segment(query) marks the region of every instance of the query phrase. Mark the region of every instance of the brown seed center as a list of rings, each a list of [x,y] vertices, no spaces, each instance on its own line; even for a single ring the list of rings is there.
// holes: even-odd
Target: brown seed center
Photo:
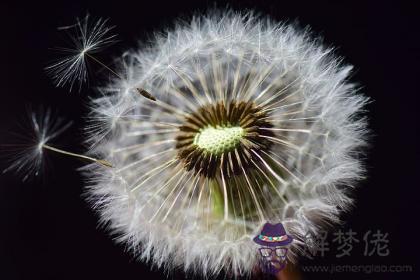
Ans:
[[[239,102],[231,101],[226,106],[224,102],[219,102],[213,105],[207,105],[200,108],[186,118],[184,124],[180,127],[178,136],[176,138],[177,142],[178,156],[184,163],[186,169],[191,170],[205,177],[214,178],[221,172],[229,177],[233,175],[241,174],[261,161],[255,156],[255,152],[261,150],[268,150],[271,145],[267,138],[274,135],[269,129],[272,125],[267,119],[268,116],[262,109],[251,102]]]

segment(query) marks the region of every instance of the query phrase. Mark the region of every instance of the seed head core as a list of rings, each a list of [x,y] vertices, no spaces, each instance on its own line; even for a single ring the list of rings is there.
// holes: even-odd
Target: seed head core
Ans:
[[[229,151],[233,150],[240,144],[241,140],[244,135],[244,129],[239,126],[218,126],[214,127],[210,126],[199,131],[194,138],[193,144],[198,146],[198,148],[202,149],[210,153],[218,156]]]
[[[179,127],[179,132],[176,138],[176,148],[178,151],[178,158],[184,163],[184,167],[188,170],[192,170],[201,176],[209,178],[215,178],[222,175],[228,178],[235,175],[239,175],[252,169],[261,163],[260,158],[255,155],[262,151],[266,152],[271,148],[271,143],[267,138],[274,136],[272,131],[268,130],[273,126],[268,120],[268,115],[263,109],[252,102],[242,101],[231,101],[227,103],[221,101],[213,104],[209,104],[202,107],[187,116],[184,121],[183,125]]]

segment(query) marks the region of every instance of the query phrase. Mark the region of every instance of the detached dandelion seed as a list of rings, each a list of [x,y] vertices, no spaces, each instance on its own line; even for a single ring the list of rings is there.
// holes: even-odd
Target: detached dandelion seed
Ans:
[[[20,176],[24,182],[34,176],[38,176],[43,167],[44,159],[44,146],[49,144],[59,136],[72,125],[72,122],[64,122],[64,120],[55,116],[50,109],[41,109],[37,112],[30,112],[28,115],[30,127],[24,127],[24,131],[18,134],[19,138],[17,143],[8,147],[13,159],[10,164],[3,172],[14,172]]]
[[[59,30],[69,31],[69,35],[72,45],[70,48],[55,48],[60,52],[67,55],[46,68],[47,73],[50,75],[57,87],[62,87],[68,84],[71,92],[76,83],[80,91],[83,83],[87,82],[88,76],[86,61],[86,59],[91,59],[120,78],[117,73],[93,56],[96,53],[100,51],[104,48],[114,43],[116,35],[111,33],[113,27],[107,27],[107,20],[99,19],[91,22],[89,14],[82,19],[77,19],[77,24],[59,28]]]
[[[306,248],[313,249],[313,241],[324,225],[338,223],[340,212],[347,210],[352,201],[349,195],[356,181],[362,177],[363,169],[360,160],[360,148],[364,146],[367,132],[365,119],[358,115],[367,101],[348,80],[352,68],[345,65],[307,32],[302,32],[292,26],[245,14],[228,11],[193,18],[190,24],[183,22],[164,35],[158,35],[150,48],[128,52],[123,56],[121,71],[130,75],[121,75],[102,90],[102,97],[94,99],[91,106],[94,117],[87,128],[89,141],[96,144],[91,153],[100,154],[114,163],[114,168],[97,170],[96,164],[86,168],[86,176],[90,179],[89,192],[93,207],[99,210],[102,222],[119,236],[118,241],[125,242],[139,258],[167,268],[180,267],[206,275],[216,274],[224,269],[236,276],[250,274],[257,264],[253,239],[265,222],[282,223],[293,239],[288,257],[291,262]],[[80,60],[74,56],[55,66],[58,84],[84,80],[83,60],[85,51]],[[83,45],[81,49],[91,52],[94,48]],[[96,35],[89,42],[99,42]],[[79,22],[79,29],[86,33]],[[140,94],[125,94],[136,91]]]
[[[2,171],[3,173],[10,172],[14,172],[22,178],[22,181],[26,181],[34,177],[39,175],[41,170],[43,170],[44,159],[46,150],[65,155],[80,158],[91,162],[95,162],[106,167],[112,167],[111,163],[105,160],[98,159],[88,156],[74,153],[57,148],[53,146],[52,142],[71,126],[73,122],[66,122],[52,113],[51,109],[42,110],[41,108],[38,112],[30,112],[29,116],[30,122],[30,127],[20,134],[16,134],[19,136],[20,142],[13,145],[8,145],[8,151],[14,156],[10,157],[13,159],[8,167]]]

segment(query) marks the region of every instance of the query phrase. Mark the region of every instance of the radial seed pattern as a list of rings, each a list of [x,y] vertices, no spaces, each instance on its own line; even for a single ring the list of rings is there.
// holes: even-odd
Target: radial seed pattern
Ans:
[[[257,151],[261,149],[268,151],[271,143],[262,136],[272,136],[275,134],[265,129],[273,127],[270,123],[264,120],[268,116],[250,102],[243,102],[237,103],[233,100],[227,107],[222,102],[202,107],[197,111],[187,116],[184,123],[179,129],[180,133],[176,138],[179,158],[184,161],[186,170],[193,170],[200,175],[210,178],[225,176],[230,177],[234,174],[239,175],[253,166],[251,161],[260,162],[252,152],[253,150]]]
[[[357,150],[363,143],[365,123],[355,115],[365,102],[365,98],[355,94],[353,85],[346,82],[351,67],[340,66],[336,59],[309,37],[289,26],[256,19],[249,15],[238,15],[230,12],[225,15],[196,18],[188,26],[180,25],[165,35],[156,38],[155,45],[148,49],[127,53],[122,63],[121,74],[126,80],[117,80],[104,90],[104,97],[94,100],[92,107],[100,124],[91,126],[91,142],[97,143],[96,153],[101,153],[117,167],[104,173],[103,169],[94,176],[90,191],[92,201],[101,214],[102,219],[140,258],[153,261],[157,265],[179,266],[205,273],[217,273],[223,268],[236,275],[249,274],[257,263],[255,247],[252,240],[265,222],[282,222],[294,239],[289,257],[293,258],[300,250],[312,247],[310,241],[325,224],[337,222],[339,213],[351,203],[347,194],[355,179],[359,178],[361,171]],[[155,100],[138,95],[137,88],[141,88],[153,95]]]

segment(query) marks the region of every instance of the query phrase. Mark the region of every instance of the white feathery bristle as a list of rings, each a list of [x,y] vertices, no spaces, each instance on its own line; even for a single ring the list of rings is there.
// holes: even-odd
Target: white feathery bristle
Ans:
[[[64,56],[60,58],[57,61],[46,67],[47,75],[48,73],[57,87],[62,87],[68,84],[71,91],[76,83],[80,92],[82,84],[87,82],[88,74],[86,60],[91,56],[90,58],[96,60],[91,55],[96,53],[115,42],[115,36],[117,35],[111,33],[113,27],[107,27],[107,19],[90,20],[89,14],[82,19],[77,19],[76,24],[59,28],[57,29],[66,31],[70,39],[70,46],[66,47],[54,48]]]
[[[29,112],[28,116],[29,120],[29,128],[25,122],[22,126],[25,129],[17,134],[18,137],[17,142],[9,146],[7,151],[10,155],[10,162],[8,167],[3,170],[3,173],[10,172],[14,172],[24,181],[31,179],[35,176],[38,176],[43,168],[44,158],[44,145],[48,144],[55,139],[73,124],[70,122],[64,122],[64,120],[55,116],[51,111],[51,109],[42,110],[41,108],[38,112]]]
[[[304,249],[313,249],[311,240],[325,225],[339,223],[339,214],[351,206],[351,190],[363,174],[361,156],[367,133],[365,118],[359,116],[368,99],[357,92],[356,86],[348,81],[351,69],[309,33],[293,26],[254,16],[250,13],[244,14],[229,11],[195,17],[188,23],[182,21],[165,34],[158,34],[149,48],[130,51],[122,58],[121,69],[121,76],[130,78],[112,81],[103,91],[103,96],[92,101],[92,112],[99,122],[98,126],[91,124],[87,129],[90,143],[100,143],[92,150],[113,162],[115,169],[97,170],[95,166],[85,171],[89,180],[89,194],[94,207],[100,212],[102,222],[141,259],[166,268],[179,267],[206,275],[217,274],[223,269],[236,276],[250,274],[257,264],[256,245],[251,238],[258,234],[264,222],[282,223],[295,240],[290,247],[289,260],[294,262]],[[229,102],[244,103],[255,109],[242,108],[243,112],[258,112],[238,117],[244,123],[257,122],[250,135],[234,134],[245,146],[234,146],[245,151],[242,158],[227,146],[221,145],[225,158],[216,153],[200,162],[194,156],[200,147],[195,136],[191,154],[179,152],[184,142],[178,135],[189,139],[188,130],[201,137],[204,126],[196,131],[197,123],[223,118],[224,107],[215,104],[233,104]],[[156,101],[146,99],[135,92],[136,87],[145,89],[156,97]],[[210,125],[228,138],[229,122],[220,126]],[[225,164],[212,175],[211,166],[217,166],[212,157]]]

